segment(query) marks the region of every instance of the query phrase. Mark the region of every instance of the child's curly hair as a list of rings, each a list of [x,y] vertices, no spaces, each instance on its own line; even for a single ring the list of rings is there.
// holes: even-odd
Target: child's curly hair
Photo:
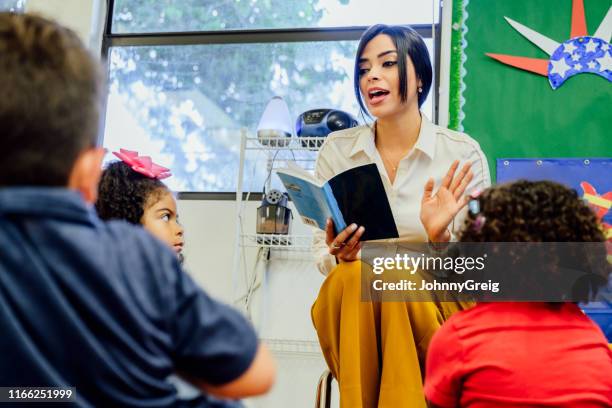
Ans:
[[[500,242],[504,243],[517,242],[601,243],[601,247],[597,245],[563,244],[546,246],[546,262],[534,258],[534,256],[543,256],[542,252],[533,251],[533,246],[499,246],[498,250],[505,251],[505,265],[500,268],[505,270],[508,265],[512,265],[514,273],[527,270],[521,267],[527,265],[531,271],[537,263],[538,274],[523,273],[521,277],[523,284],[534,284],[538,287],[547,287],[552,294],[557,289],[555,284],[568,268],[583,270],[585,265],[591,265],[596,280],[584,286],[575,286],[572,290],[572,299],[587,302],[594,294],[599,286],[604,285],[607,281],[610,270],[605,261],[605,237],[596,215],[574,190],[552,181],[533,181],[520,180],[515,182],[494,186],[486,190],[477,197],[480,211],[475,214],[469,211],[460,238],[460,242],[491,243]],[[495,244],[482,244],[495,249]],[[563,297],[563,292],[558,292],[559,298]]]
[[[151,205],[162,195],[169,190],[166,185],[157,179],[150,178],[134,171],[129,165],[121,161],[109,163],[102,174],[98,190],[98,199],[95,205],[96,210],[100,218],[104,220],[117,219],[125,220],[133,224],[140,224],[145,208]]]
[[[520,180],[515,182],[494,186],[484,191],[478,198],[481,215],[487,219],[482,226],[474,225],[477,216],[469,212],[461,236],[461,242],[604,242],[605,238],[595,214],[574,190],[552,181],[533,181]]]

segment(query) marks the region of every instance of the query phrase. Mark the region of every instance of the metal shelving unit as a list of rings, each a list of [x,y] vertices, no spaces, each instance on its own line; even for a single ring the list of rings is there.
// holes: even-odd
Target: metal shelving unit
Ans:
[[[241,245],[244,247],[262,247],[276,250],[297,251],[311,251],[311,246],[312,236],[306,235],[294,235],[272,234],[241,234]]]
[[[245,145],[244,150],[271,150],[275,151],[279,150],[296,151],[307,151],[316,152],[322,144],[325,138],[321,137],[250,137],[245,134],[243,134]]]
[[[287,162],[292,162],[308,170],[313,170],[316,159],[316,154],[325,139],[318,137],[253,137],[243,133],[241,147],[240,170],[243,170],[244,162],[247,152],[252,151],[267,152],[267,170],[274,169],[287,166]],[[243,176],[239,175],[239,182]]]
[[[250,135],[244,128],[241,133],[240,159],[236,192],[237,214],[236,243],[233,268],[235,277],[239,275],[240,259],[243,248],[248,247],[266,248],[275,251],[279,250],[288,251],[297,251],[306,252],[311,250],[311,237],[306,235],[255,234],[243,232],[240,220],[242,210],[244,169],[247,152],[252,151],[268,151],[266,167],[268,171],[286,166],[289,161],[296,163],[307,170],[313,170],[316,159],[316,154],[325,139],[318,137],[257,137]],[[269,188],[269,179],[266,188]]]
[[[273,354],[281,356],[286,355],[292,357],[298,355],[302,357],[321,358],[323,357],[318,341],[295,340],[291,339],[277,339],[265,338],[261,341],[267,345],[270,350]]]
[[[266,168],[269,173],[278,168],[287,166],[287,162],[292,162],[308,170],[314,170],[317,152],[325,139],[318,137],[257,137],[250,134],[245,128],[241,132],[240,158],[236,194],[236,237],[232,277],[235,290],[238,286],[238,278],[244,276],[247,280],[247,290],[251,292],[255,289],[249,288],[249,284],[257,281],[254,270],[250,278],[243,259],[244,251],[249,248],[259,248],[257,262],[261,261],[268,262],[279,259],[294,260],[312,260],[311,252],[312,235],[257,234],[244,231],[242,223],[243,199],[243,182],[246,159],[249,152],[267,152]],[[266,189],[270,187],[271,178],[268,178]],[[241,294],[236,293],[237,298],[242,299]]]

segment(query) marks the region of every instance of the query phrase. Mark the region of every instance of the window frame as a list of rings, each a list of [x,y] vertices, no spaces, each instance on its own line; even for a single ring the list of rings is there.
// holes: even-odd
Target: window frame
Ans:
[[[102,40],[101,55],[108,73],[110,67],[108,60],[109,52],[112,47],[147,46],[173,46],[196,45],[261,43],[358,41],[368,26],[325,27],[265,29],[237,29],[206,31],[165,32],[135,33],[113,33],[112,28],[115,0],[108,0],[105,23]],[[439,0],[438,21],[433,24],[414,24],[410,25],[425,39],[434,39],[433,71],[435,87],[431,90],[433,99],[432,103],[434,110],[434,123],[438,123],[439,111],[439,96],[441,28],[440,22],[442,13],[443,0]],[[178,198],[182,200],[195,200],[236,201],[236,192],[191,192],[178,192]],[[98,143],[102,146],[106,124],[106,106],[108,98],[103,103],[101,130]],[[251,194],[244,193],[244,199],[248,196],[249,201],[260,201],[262,193],[258,192],[251,192]]]

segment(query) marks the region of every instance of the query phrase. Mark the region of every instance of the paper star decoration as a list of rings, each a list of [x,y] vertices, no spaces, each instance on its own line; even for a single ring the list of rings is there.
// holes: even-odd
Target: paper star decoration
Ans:
[[[612,35],[612,5],[608,10],[606,15],[593,35],[589,36],[587,32],[583,0],[572,0],[572,13],[570,38],[563,43],[559,43],[507,17],[504,17],[509,24],[523,36],[550,56],[549,60],[543,59],[488,53],[486,55],[507,65],[548,77],[551,87],[556,90],[570,77],[583,73],[594,73],[612,82],[612,49],[610,42]]]
[[[612,190],[604,194],[598,194],[597,190],[589,183],[584,181],[580,183],[580,185],[583,191],[583,198],[593,210],[597,218],[601,221],[604,234],[606,240],[607,256],[608,262],[612,265],[612,225],[605,222],[604,218],[612,207]]]

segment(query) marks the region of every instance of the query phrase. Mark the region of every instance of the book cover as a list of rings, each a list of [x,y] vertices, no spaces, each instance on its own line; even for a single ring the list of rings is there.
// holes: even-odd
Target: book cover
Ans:
[[[376,164],[368,164],[347,170],[335,176],[327,182],[320,182],[304,170],[295,166],[285,169],[279,169],[277,173],[304,222],[309,225],[325,230],[326,219],[330,217],[334,220],[336,235],[352,223],[365,227],[365,231],[361,241],[394,238],[399,236],[397,229],[380,174]]]
[[[290,197],[302,219],[305,224],[325,230],[327,218],[332,218],[337,230],[342,230],[347,226],[337,204],[330,187],[326,182],[322,184],[316,181],[310,174],[296,166],[295,168],[279,169],[277,174],[283,183]]]

